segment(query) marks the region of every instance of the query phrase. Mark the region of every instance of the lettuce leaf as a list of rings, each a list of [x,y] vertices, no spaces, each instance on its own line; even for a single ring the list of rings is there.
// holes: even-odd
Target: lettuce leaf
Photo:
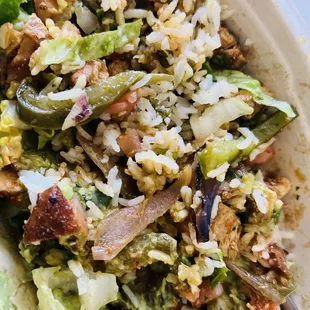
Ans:
[[[0,18],[0,25],[1,25],[7,22],[11,22],[18,18],[19,14],[19,8],[21,3],[26,2],[23,0],[0,0],[0,13],[1,11]]]
[[[0,120],[0,169],[7,165],[17,161],[20,157],[23,151],[22,144],[22,130],[29,129],[30,127],[23,123],[18,117],[16,112],[15,101],[3,100],[0,104],[1,113]]]
[[[77,310],[81,309],[94,310],[99,310],[107,304],[117,299],[118,289],[115,275],[98,272],[94,273],[83,273],[84,278],[87,291],[79,295],[81,287],[77,285],[79,280],[69,269],[63,269],[59,266],[46,268],[41,267],[32,271],[33,280],[38,289],[37,294],[39,302],[39,309],[46,310]]]
[[[231,98],[229,99],[225,99],[220,101],[214,105],[206,109],[201,116],[197,114],[192,115],[190,119],[190,123],[194,134],[197,140],[204,140],[210,135],[215,132],[224,124],[234,120],[242,116],[252,114],[254,110],[247,104],[241,100],[236,98]]]
[[[43,268],[41,267],[32,271],[33,276],[33,280],[38,289],[37,295],[39,302],[39,308],[46,310],[67,310],[66,304],[68,300],[72,299],[72,296],[77,295],[78,291],[77,288],[76,279],[72,272],[68,270],[63,271],[59,270],[62,268],[58,267]],[[70,309],[76,309],[76,310],[80,308],[80,304],[78,304],[78,307],[73,307]],[[60,290],[67,294],[60,294],[59,291]],[[56,290],[56,297],[54,294],[53,290]]]
[[[283,112],[290,118],[296,117],[296,114],[290,104],[286,102],[277,100],[266,94],[263,90],[259,81],[239,71],[231,70],[223,70],[225,71],[216,72],[216,80],[224,80],[231,84],[236,85],[239,89],[243,89],[249,91],[253,96],[254,101],[258,104],[265,105],[265,106],[274,107]]]
[[[39,48],[32,56],[30,63],[30,68],[32,69],[36,67],[45,67],[54,64],[62,64],[66,62],[75,63],[80,63],[83,61],[94,60],[113,54],[118,49],[129,43],[133,43],[139,37],[141,28],[143,24],[141,20],[137,20],[137,21],[119,26],[117,30],[93,34],[88,36],[82,37],[71,36],[50,40],[46,40],[42,42]]]

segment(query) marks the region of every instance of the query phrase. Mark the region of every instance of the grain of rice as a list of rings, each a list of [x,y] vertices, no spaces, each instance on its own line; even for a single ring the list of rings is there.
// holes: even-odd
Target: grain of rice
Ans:
[[[219,182],[223,182],[225,178],[226,173],[230,165],[227,162],[215,169],[210,171],[207,175],[210,178],[216,178]]]
[[[161,251],[155,250],[151,250],[148,252],[148,256],[153,259],[164,262],[164,263],[169,265],[173,265],[173,262],[170,256],[167,254]]]
[[[211,219],[214,219],[216,216],[219,208],[219,204],[221,201],[221,197],[218,195],[216,195],[216,196],[213,203],[212,208],[211,215]]]
[[[140,195],[142,196],[139,196],[133,199],[129,200],[128,201],[128,205],[129,207],[137,205],[141,203],[145,200],[145,196],[144,195]]]
[[[146,74],[141,80],[136,83],[130,88],[132,91],[140,88],[146,85],[147,85],[150,80],[152,76],[151,74]]]
[[[229,184],[230,188],[238,188],[240,186],[241,182],[238,178],[235,178],[231,180]]]
[[[252,193],[252,195],[255,201],[259,211],[264,214],[267,214],[268,210],[268,202],[264,195],[262,191],[258,189],[254,189]]]
[[[122,286],[122,288],[125,293],[128,297],[134,306],[135,308],[139,309],[139,302],[137,298],[129,287],[126,284]]]
[[[96,182],[94,182],[97,189],[101,192],[107,196],[112,197],[114,196],[114,191],[112,187],[108,185],[103,183],[102,181],[96,180],[94,181]]]
[[[66,90],[61,92],[55,93],[50,93],[49,92],[48,97],[50,100],[59,101],[68,100],[72,100],[74,101],[81,97],[84,93],[82,89],[76,88],[74,89]]]
[[[69,268],[76,277],[80,277],[84,274],[84,270],[80,262],[72,260],[70,260],[69,262],[68,260],[68,264],[67,262]]]
[[[78,78],[76,83],[74,87],[76,89],[84,89],[86,87],[87,83],[87,79],[85,75],[86,74],[81,74]]]
[[[92,141],[93,137],[85,131],[83,127],[79,125],[79,126],[76,127],[77,130],[80,135],[85,139],[89,141]]]
[[[89,209],[89,210],[86,211],[87,216],[93,218],[91,219],[95,220],[103,219],[104,216],[102,212],[98,207],[96,204],[91,201],[87,201],[86,204]]]
[[[148,12],[147,10],[139,9],[130,9],[126,11],[125,10],[124,15],[125,19],[140,19],[147,18],[148,14]]]

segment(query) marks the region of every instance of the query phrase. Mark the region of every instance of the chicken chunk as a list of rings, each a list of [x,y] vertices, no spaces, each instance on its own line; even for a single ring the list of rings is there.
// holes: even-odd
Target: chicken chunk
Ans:
[[[112,62],[108,67],[109,72],[111,76],[113,76],[125,71],[129,69],[129,63],[126,61],[118,60],[116,60]]]
[[[220,27],[219,32],[220,37],[221,41],[221,45],[224,50],[225,48],[225,50],[233,47],[238,44],[238,43],[235,37],[230,33],[228,29],[224,27]]]
[[[0,173],[0,197],[14,196],[17,195],[23,191],[23,188],[19,182],[18,179],[17,173],[13,171],[9,170],[1,170]]]
[[[270,189],[275,192],[276,192],[277,196],[278,199],[282,199],[289,191],[291,188],[291,184],[289,180],[287,178],[283,177],[280,177],[276,179],[269,179],[265,181],[265,182],[269,189]]]
[[[248,62],[247,61],[244,55],[241,50],[240,46],[235,36],[225,27],[221,27],[219,32],[221,40],[221,48],[217,49],[214,54],[213,61],[218,65],[226,67],[229,66],[233,69],[239,69]]]
[[[232,209],[221,203],[219,207],[218,212],[211,225],[211,240],[219,242],[219,247],[223,252],[224,256],[233,259],[237,258],[238,252],[238,245],[240,237],[241,231],[241,222]]]
[[[86,217],[81,205],[78,199],[74,198],[70,202],[66,199],[58,186],[53,186],[38,196],[37,204],[32,211],[30,217],[24,226],[24,241],[27,243],[34,243],[46,240],[56,239],[60,237],[66,236],[86,234],[88,230],[87,226]]]
[[[109,76],[108,70],[105,62],[104,60],[102,61],[88,61],[84,67],[78,70],[74,73],[73,74],[71,78],[73,84],[77,84],[76,83],[78,79],[81,75],[85,75],[87,81],[87,85],[96,85],[98,82],[106,80]]]
[[[57,0],[34,0],[35,9],[36,13],[40,18],[42,20],[45,22],[47,18],[56,19],[54,18],[59,16],[58,15],[62,13],[62,10],[60,10],[59,5]],[[64,2],[70,3],[72,3],[76,0],[67,0]]]
[[[23,37],[17,54],[9,65],[8,68],[8,82],[15,81],[20,81],[27,76],[30,75],[29,66],[28,67],[29,61],[33,53],[39,46],[41,41],[49,38],[49,34],[47,29],[41,20],[37,16],[33,15],[26,24],[24,30]]]
[[[14,29],[14,28],[13,24],[9,23],[4,23],[0,28],[0,48],[3,49],[6,55],[9,55],[19,46],[22,39],[22,33]]]
[[[284,250],[275,244],[269,246],[269,253],[270,257],[268,261],[270,266],[278,269],[286,275],[289,275],[289,271],[286,262],[286,254]]]

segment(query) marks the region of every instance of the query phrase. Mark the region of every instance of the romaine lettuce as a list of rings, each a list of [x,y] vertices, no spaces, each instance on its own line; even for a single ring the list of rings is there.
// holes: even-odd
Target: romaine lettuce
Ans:
[[[30,63],[30,68],[43,68],[53,64],[74,63],[79,63],[90,60],[95,60],[110,55],[127,44],[132,43],[139,37],[141,28],[143,24],[141,20],[137,20],[137,21],[119,26],[117,30],[93,34],[88,36],[82,37],[73,36],[63,37],[51,40],[46,40],[42,42],[39,48],[32,56]]]
[[[39,302],[39,308],[43,310],[67,310],[66,305],[66,296],[68,299],[72,299],[72,296],[77,295],[78,291],[77,286],[76,279],[72,272],[68,270],[62,271],[61,272],[60,267],[56,267],[44,268],[41,267],[32,271],[33,276],[33,280],[38,289],[37,295]],[[65,294],[60,297],[59,290],[62,290]],[[56,289],[56,297],[53,292]],[[80,309],[80,304],[79,307],[71,309]]]
[[[197,114],[192,115],[190,119],[190,123],[194,134],[197,140],[204,140],[210,135],[215,132],[224,124],[234,120],[242,116],[252,114],[254,110],[247,104],[241,100],[236,98],[231,98],[229,99],[225,99],[220,101],[214,105],[206,109],[201,116]]]
[[[231,70],[223,70],[225,71],[216,72],[216,80],[224,80],[231,84],[236,85],[239,89],[243,89],[249,91],[253,96],[254,101],[259,104],[271,107],[274,107],[283,112],[290,118],[296,117],[296,114],[290,105],[286,102],[277,100],[266,94],[263,90],[259,81],[239,71]]]

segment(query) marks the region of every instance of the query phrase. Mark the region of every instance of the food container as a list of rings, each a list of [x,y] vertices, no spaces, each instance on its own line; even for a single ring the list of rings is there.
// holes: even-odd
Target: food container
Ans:
[[[226,20],[227,25],[239,36],[241,43],[247,51],[249,62],[245,70],[261,81],[269,89],[276,94],[277,98],[285,100],[293,104],[299,113],[299,118],[283,132],[279,136],[275,145],[275,158],[269,168],[274,171],[289,178],[293,185],[289,196],[286,200],[287,205],[284,210],[286,222],[286,229],[293,231],[294,237],[287,244],[288,251],[293,252],[292,259],[295,263],[292,268],[297,285],[297,290],[293,297],[298,309],[310,309],[310,169],[310,51],[309,41],[310,37],[306,24],[296,6],[298,3],[299,9],[310,9],[310,2],[306,0],[223,0],[222,4],[227,4],[230,9],[234,10],[233,15]]]

